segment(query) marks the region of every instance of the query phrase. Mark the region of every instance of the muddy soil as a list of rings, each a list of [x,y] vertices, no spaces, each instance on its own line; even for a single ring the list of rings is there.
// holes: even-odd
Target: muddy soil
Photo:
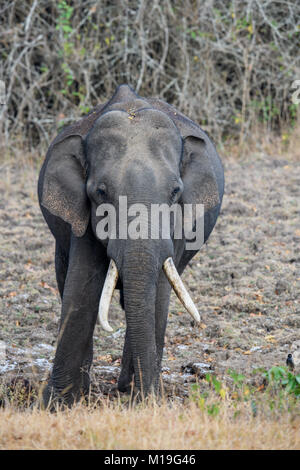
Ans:
[[[209,241],[191,262],[182,277],[189,289],[202,317],[200,327],[193,324],[173,293],[171,299],[162,374],[164,389],[168,395],[181,398],[188,395],[192,383],[198,381],[201,388],[205,373],[210,371],[224,380],[230,380],[227,371],[231,369],[245,374],[249,382],[256,383],[255,369],[284,364],[288,353],[293,352],[297,370],[300,374],[300,224],[299,220],[300,190],[300,161],[258,153],[247,159],[225,159],[226,190],[221,214]],[[60,301],[56,284],[54,266],[54,241],[41,215],[36,196],[37,170],[31,166],[19,168],[16,164],[3,163],[1,167],[0,232],[1,287],[0,332],[0,381],[8,382],[16,377],[40,384],[47,379],[54,355],[60,315]],[[116,383],[120,367],[125,327],[124,313],[119,306],[119,295],[116,291],[110,313],[111,325],[115,328],[112,334],[104,333],[97,324],[94,335],[94,359],[91,373],[93,389],[99,396],[116,393]]]

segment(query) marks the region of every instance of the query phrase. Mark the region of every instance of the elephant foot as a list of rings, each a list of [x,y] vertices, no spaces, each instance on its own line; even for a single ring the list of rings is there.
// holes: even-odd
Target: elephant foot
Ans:
[[[120,392],[131,393],[133,393],[132,392],[134,388],[134,370],[131,355],[126,352],[126,340],[125,342],[124,353],[123,353],[121,370],[120,375],[118,381],[118,389]]]
[[[48,384],[43,388],[42,394],[39,405],[41,409],[46,410],[51,412],[55,412],[64,408],[68,407],[68,408],[72,406],[72,403],[64,397],[52,386]]]
[[[66,408],[70,408],[77,402],[88,395],[90,384],[89,375],[86,373],[81,375],[81,383],[76,385],[67,385],[64,387],[57,387],[52,383],[51,378],[48,383],[44,388],[42,392],[41,401],[40,405],[42,409],[46,409],[52,412],[61,409]]]
[[[129,393],[135,401],[142,401],[149,396],[158,396],[160,393],[160,381],[158,376],[155,380],[154,379],[152,384],[146,392],[147,393],[143,393],[139,386],[135,385],[135,378],[133,372],[129,373],[128,371],[122,370],[118,380],[118,390],[123,393]]]
[[[122,370],[118,380],[118,390],[121,392],[128,393],[132,393],[133,389],[134,389],[134,377],[133,373],[129,374],[127,370],[126,372]]]

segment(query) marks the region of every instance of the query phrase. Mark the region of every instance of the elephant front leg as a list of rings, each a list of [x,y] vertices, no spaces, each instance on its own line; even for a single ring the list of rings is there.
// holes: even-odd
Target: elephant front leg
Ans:
[[[64,403],[69,406],[79,399],[81,395],[87,392],[89,387],[89,370],[92,360],[92,340],[97,314],[99,301],[106,274],[107,264],[100,247],[87,235],[80,239],[75,237],[72,241],[68,271],[65,283],[62,304],[62,314],[59,334],[53,368],[49,382],[43,393],[43,405],[48,407],[50,400],[52,404],[56,402]]]

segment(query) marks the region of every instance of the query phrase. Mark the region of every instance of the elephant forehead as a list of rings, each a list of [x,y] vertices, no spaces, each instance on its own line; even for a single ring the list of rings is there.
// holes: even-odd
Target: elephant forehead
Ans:
[[[128,111],[122,110],[113,110],[106,113],[98,118],[87,137],[87,145],[92,144],[102,138],[106,139],[115,138],[129,142],[133,140],[144,142],[147,137],[152,139],[163,140],[167,139],[175,147],[181,148],[181,138],[180,134],[172,120],[164,113],[150,108],[144,108],[136,110],[134,107],[128,107]]]

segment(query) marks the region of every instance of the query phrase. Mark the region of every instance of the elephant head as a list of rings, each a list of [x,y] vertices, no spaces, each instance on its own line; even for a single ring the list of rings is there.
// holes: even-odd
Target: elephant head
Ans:
[[[108,311],[111,298],[118,279],[123,292],[127,330],[126,339],[128,353],[137,388],[147,393],[156,382],[160,367],[162,342],[166,320],[162,322],[160,316],[167,316],[168,301],[164,303],[164,298],[170,294],[167,287],[161,288],[163,271],[180,299],[196,321],[200,319],[198,312],[182,282],[179,275],[195,252],[187,253],[185,239],[163,238],[160,231],[157,239],[145,238],[133,239],[118,236],[100,240],[97,234],[97,225],[101,219],[97,215],[97,209],[103,204],[109,204],[116,209],[116,215],[120,206],[120,196],[126,196],[128,208],[141,203],[150,213],[152,204],[203,204],[205,209],[205,242],[214,225],[220,208],[223,191],[222,169],[217,153],[205,133],[195,124],[163,101],[142,99],[126,85],[119,87],[111,100],[60,135],[51,146],[45,163],[41,203],[52,215],[61,219],[71,226],[73,237],[82,238],[89,229],[93,234],[95,242],[104,245],[109,266],[100,301],[99,313],[102,326],[109,332]],[[164,311],[160,311],[160,302],[165,304]],[[133,215],[128,212],[128,220],[133,220]],[[146,222],[151,230],[151,219]],[[175,229],[171,226],[171,236]]]

